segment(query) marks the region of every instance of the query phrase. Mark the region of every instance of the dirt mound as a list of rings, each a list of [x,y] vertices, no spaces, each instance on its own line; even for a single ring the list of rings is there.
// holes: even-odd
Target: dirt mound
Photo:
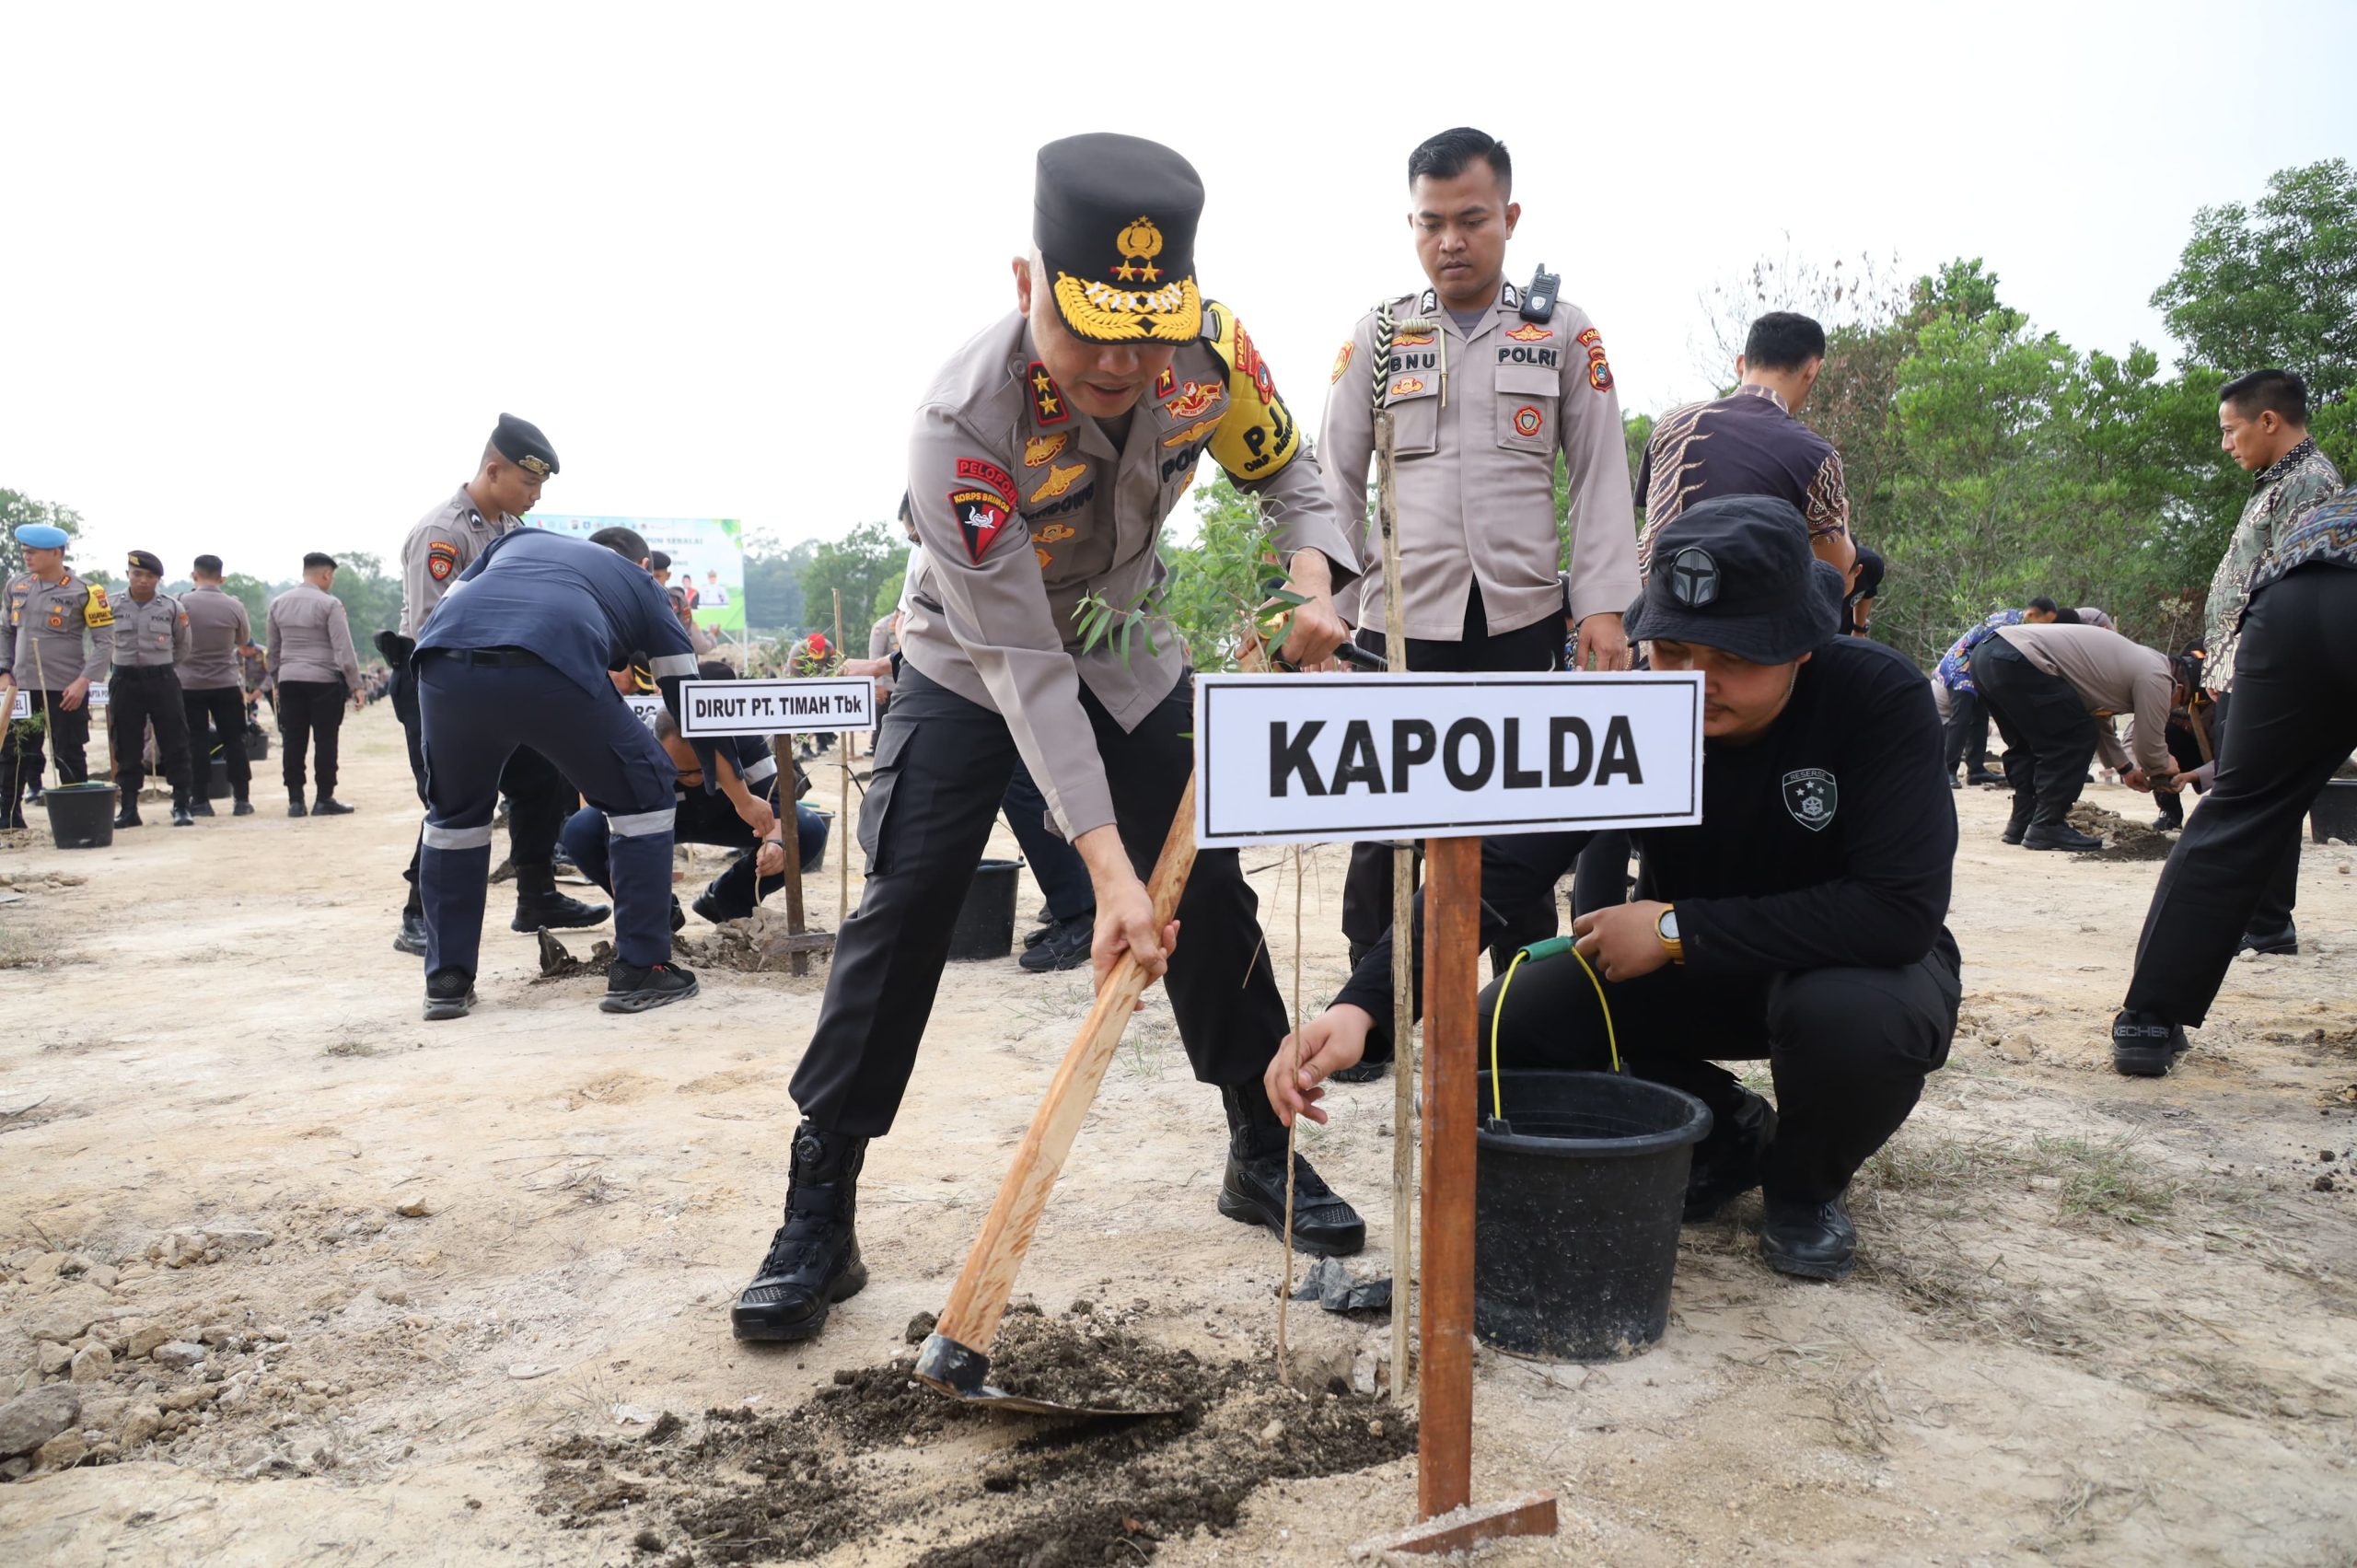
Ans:
[[[709,936],[699,938],[675,934],[672,947],[680,958],[691,966],[751,973],[788,971],[793,952],[799,947],[821,962],[830,949],[828,944],[791,935],[784,912],[764,905],[745,919],[727,921],[711,928]]]
[[[2083,832],[2106,837],[2107,847],[2077,855],[2075,859],[2110,862],[2166,860],[2176,841],[2166,834],[2143,824],[2132,822],[2103,807],[2083,800],[2070,809],[2068,824]]]
[[[993,1381],[1009,1391],[1067,1402],[1171,1404],[1174,1414],[1081,1422],[994,1413],[960,1407],[912,1380],[911,1358],[837,1375],[804,1404],[773,1416],[714,1408],[693,1427],[668,1412],[637,1440],[575,1437],[547,1453],[540,1511],[575,1528],[608,1523],[618,1512],[641,1524],[633,1546],[678,1565],[807,1561],[853,1539],[892,1545],[926,1568],[1133,1561],[1202,1527],[1216,1532],[1234,1526],[1244,1501],[1264,1481],[1363,1470],[1412,1452],[1416,1429],[1392,1407],[1341,1392],[1283,1388],[1267,1365],[1215,1364],[1152,1344],[1090,1316],[1053,1320],[1019,1309],[1009,1314],[993,1351]]]

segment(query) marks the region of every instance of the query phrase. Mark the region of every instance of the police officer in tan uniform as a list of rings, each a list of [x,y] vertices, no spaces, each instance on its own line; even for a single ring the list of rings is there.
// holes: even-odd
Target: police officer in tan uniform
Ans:
[[[27,785],[39,784],[44,768],[44,743],[53,751],[61,783],[86,783],[90,686],[107,679],[111,659],[113,609],[105,587],[75,575],[64,563],[69,535],[52,524],[26,524],[15,529],[28,567],[0,592],[0,777],[7,790],[0,825],[23,828],[20,797]],[[20,731],[10,716],[20,687],[32,713],[47,718],[40,728]]]
[[[378,636],[378,649],[395,673],[390,697],[404,729],[412,773],[421,804],[427,800],[419,697],[409,656],[427,618],[448,588],[492,540],[517,528],[538,503],[545,479],[561,470],[557,456],[540,428],[528,422],[503,412],[482,455],[477,475],[423,517],[407,535],[401,552],[404,603],[400,632]],[[609,907],[580,902],[556,890],[552,861],[558,835],[576,802],[576,792],[539,752],[520,747],[512,753],[499,784],[509,801],[509,859],[515,869],[518,898],[510,928],[521,932],[597,925],[608,918]],[[394,948],[423,958],[426,949],[426,934],[418,883],[419,852],[414,849],[407,870],[408,895]]]
[[[1527,671],[1560,668],[1565,619],[1576,623],[1574,662],[1582,668],[1625,669],[1630,660],[1620,615],[1638,592],[1634,519],[1623,429],[1609,361],[1596,324],[1541,273],[1529,292],[1504,279],[1505,248],[1519,218],[1507,148],[1478,129],[1460,127],[1432,136],[1409,157],[1410,226],[1429,287],[1387,300],[1361,318],[1335,359],[1318,452],[1329,493],[1364,563],[1364,575],[1337,598],[1364,648],[1382,654],[1396,629],[1387,626],[1382,555],[1366,506],[1379,340],[1389,327],[1389,350],[1380,368],[1383,400],[1392,413],[1408,668],[1425,672]],[[1391,852],[1385,844],[1356,845],[1344,891],[1342,926],[1356,957],[1391,925]],[[1572,499],[1569,583],[1559,576],[1553,478],[1559,457],[1565,465]],[[1510,945],[1554,935],[1552,908],[1509,912]],[[1389,1056],[1386,1040],[1353,1075],[1374,1077]]]
[[[237,816],[250,815],[250,760],[247,747],[247,715],[241,683],[241,656],[258,653],[251,640],[250,618],[243,602],[225,590],[223,566],[220,557],[207,553],[194,558],[192,591],[180,598],[189,623],[190,644],[177,668],[192,754],[209,771],[209,761],[216,747],[225,761]],[[215,815],[203,789],[196,790],[191,806],[198,817]]]
[[[110,732],[121,796],[114,826],[121,830],[141,826],[137,799],[145,778],[145,734],[154,727],[159,766],[172,788],[171,825],[193,826],[192,801],[195,796],[184,703],[175,668],[190,650],[190,621],[177,597],[157,591],[163,570],[160,559],[147,551],[132,551],[128,557],[129,593],[114,604],[113,671],[110,683]]]
[[[1049,144],[1038,156],[1033,254],[1015,261],[1016,310],[958,350],[921,404],[910,449],[910,490],[923,565],[911,589],[899,688],[881,729],[859,831],[871,868],[860,906],[839,935],[821,1015],[791,1086],[804,1117],[794,1142],[785,1220],[732,1313],[736,1335],[749,1340],[805,1339],[866,1281],[853,1228],[856,1179],[868,1140],[888,1132],[916,1058],[959,908],[1018,756],[1086,865],[1097,909],[1092,953],[1100,980],[1125,948],[1166,978],[1181,1037],[1200,1080],[1220,1086],[1231,1130],[1220,1211],[1239,1222],[1283,1226],[1286,1137],[1255,1083],[1286,1031],[1284,1006],[1262,949],[1255,900],[1232,851],[1200,854],[1178,911],[1180,937],[1155,928],[1143,877],[1163,842],[1191,772],[1191,686],[1184,647],[1155,610],[1161,528],[1206,453],[1265,506],[1300,606],[1283,651],[1296,664],[1324,661],[1345,636],[1329,593],[1354,576],[1354,559],[1270,368],[1232,310],[1200,295],[1192,253],[1203,192],[1192,167],[1169,148],[1125,135],[1091,134]],[[1322,1253],[1348,1253],[1364,1245],[1358,1215],[1303,1162],[1297,1164],[1295,1241]],[[1073,611],[1093,597],[1144,622],[1125,647],[1083,646]]]

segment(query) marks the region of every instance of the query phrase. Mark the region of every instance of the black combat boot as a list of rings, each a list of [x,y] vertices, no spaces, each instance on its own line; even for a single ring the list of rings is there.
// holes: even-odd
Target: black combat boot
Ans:
[[[216,814],[209,797],[200,792],[192,791],[188,799],[188,807],[192,815],[197,817],[211,818]]]
[[[1711,1133],[1695,1148],[1683,1209],[1683,1222],[1695,1223],[1713,1218],[1729,1202],[1759,1185],[1762,1158],[1776,1132],[1777,1119],[1773,1107],[1763,1098],[1737,1085],[1738,1108],[1715,1117]]]
[[[730,1311],[734,1336],[740,1341],[799,1341],[819,1333],[833,1305],[857,1294],[868,1281],[855,1235],[856,1184],[868,1139],[822,1132],[806,1119],[797,1129],[792,1147],[792,1164],[784,1223],[778,1227],[752,1282],[742,1292]]]
[[[1287,1135],[1258,1083],[1221,1089],[1232,1134],[1218,1212],[1240,1223],[1262,1225],[1281,1237],[1284,1235]],[[1345,1256],[1358,1252],[1364,1244],[1364,1223],[1353,1207],[1331,1191],[1305,1158],[1295,1156],[1293,1241],[1296,1249],[1324,1256]]]
[[[427,978],[424,1017],[430,1022],[466,1016],[476,1000],[472,976],[460,970],[451,968],[439,970]]]
[[[143,826],[135,796],[127,792],[122,796],[113,823],[114,828],[121,830]]]
[[[2033,807],[2017,801],[2013,808],[2003,835],[2003,842],[2009,845],[2020,845],[2030,824]]]
[[[1761,1254],[1772,1270],[1801,1278],[1836,1282],[1848,1276],[1854,1267],[1857,1236],[1846,1207],[1846,1192],[1822,1203],[1768,1197],[1761,1234]]]
[[[174,791],[170,814],[170,823],[175,827],[193,825],[193,817],[185,792]]]
[[[2102,850],[2105,842],[2099,837],[2090,836],[2071,826],[2067,819],[2067,809],[2042,807],[2038,809],[2021,841],[2025,848],[2036,851],[2064,851],[2083,853]]]
[[[2157,1077],[2165,1075],[2190,1046],[2182,1027],[2154,1014],[2123,1009],[2117,1014],[2112,1028],[2112,1054],[2115,1070],[2122,1075]]]
[[[232,816],[241,817],[253,814],[254,808],[247,795],[241,793],[235,796]]]
[[[423,957],[427,952],[427,932],[423,919],[421,892],[413,884],[410,889],[401,918],[400,931],[392,945],[395,950],[413,956]]]
[[[608,905],[585,903],[557,891],[552,866],[517,866],[517,899],[510,930],[528,933],[545,928],[553,930],[594,926],[606,922],[610,912]]]
[[[298,789],[290,793],[290,798],[287,815],[293,819],[302,819],[308,816],[308,809],[303,796]]]

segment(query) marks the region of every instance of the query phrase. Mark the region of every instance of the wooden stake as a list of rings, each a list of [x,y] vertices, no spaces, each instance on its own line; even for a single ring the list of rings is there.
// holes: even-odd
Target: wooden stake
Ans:
[[[806,933],[804,894],[797,834],[789,834],[784,871],[789,936],[798,936]],[[781,795],[791,798],[794,793],[789,782],[795,777],[790,736],[772,736],[772,755],[776,763]],[[797,947],[789,954],[789,972],[799,977],[808,973],[808,958],[807,951]]]
[[[848,916],[848,855],[842,840],[848,830],[852,754],[856,737],[853,733],[839,734],[838,762],[840,770],[839,808],[833,836],[837,839],[838,870],[838,911],[835,929],[840,934]],[[832,589],[835,634],[835,656],[839,668],[843,656],[843,632],[841,589]],[[798,860],[798,831],[789,855]]]
[[[1411,935],[1416,851],[1403,843],[1394,848],[1392,903],[1394,932],[1392,973],[1395,1100],[1394,1112],[1392,1357],[1391,1396],[1404,1401],[1410,1386],[1410,1343],[1414,1297],[1414,1089],[1416,1064],[1412,968],[1417,957]],[[1376,513],[1384,557],[1387,664],[1390,673],[1406,674],[1408,666],[1395,479],[1395,425],[1388,409],[1378,409],[1374,417],[1377,492]]]
[[[1422,1225],[1424,1261],[1420,1344],[1419,1517],[1430,1519],[1470,1502],[1474,1225],[1478,1094],[1477,1015],[1480,847],[1480,838],[1433,839],[1427,845],[1424,960],[1426,1074],[1423,1103]]]
[[[1282,1385],[1292,1386],[1287,1339],[1287,1318],[1292,1293],[1294,1260],[1293,1233],[1295,1203],[1295,1159],[1299,1122],[1298,1117],[1287,1129],[1286,1156],[1286,1194],[1283,1241],[1284,1262],[1277,1336],[1278,1373]],[[1292,854],[1295,882],[1294,930],[1294,974],[1291,1045],[1288,1071],[1297,1071],[1304,1023],[1302,967],[1303,854],[1297,844]]]

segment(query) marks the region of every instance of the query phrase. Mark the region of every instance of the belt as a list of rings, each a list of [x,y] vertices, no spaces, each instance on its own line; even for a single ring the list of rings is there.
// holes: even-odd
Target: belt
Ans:
[[[112,668],[112,677],[117,678],[149,675],[175,675],[175,667],[170,665],[117,665]]]
[[[496,647],[475,649],[437,648],[421,650],[417,657],[441,657],[472,666],[498,668],[517,668],[543,665],[546,661],[540,656],[528,650],[513,647]]]

